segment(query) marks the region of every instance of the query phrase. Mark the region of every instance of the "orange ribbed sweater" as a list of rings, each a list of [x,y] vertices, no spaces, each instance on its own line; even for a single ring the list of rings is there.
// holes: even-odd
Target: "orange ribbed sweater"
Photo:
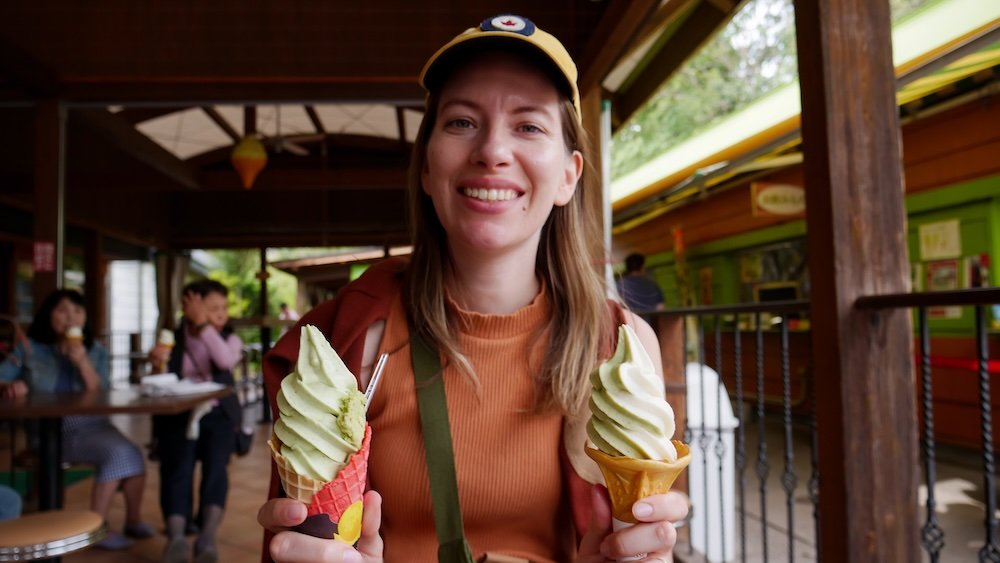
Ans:
[[[566,561],[572,556],[572,526],[563,489],[560,462],[562,419],[558,413],[532,414],[535,395],[533,379],[542,356],[546,324],[552,308],[544,289],[533,303],[511,315],[483,315],[464,311],[449,303],[464,329],[458,338],[462,349],[471,361],[482,386],[480,399],[467,379],[451,366],[445,369],[444,376],[459,492],[466,535],[476,558],[489,551],[539,561]],[[386,562],[436,562],[437,546],[416,396],[405,313],[398,297],[388,317],[380,351],[391,353],[369,414],[373,435],[369,467],[370,485],[384,497],[382,528]]]

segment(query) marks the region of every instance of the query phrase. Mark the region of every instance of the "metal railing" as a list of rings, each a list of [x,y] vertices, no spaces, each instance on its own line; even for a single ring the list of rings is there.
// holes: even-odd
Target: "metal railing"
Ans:
[[[705,522],[713,522],[707,515],[727,510],[723,497],[723,462],[728,453],[734,455],[736,529],[720,529],[722,552],[711,560],[734,561],[822,560],[818,529],[822,511],[818,494],[819,477],[815,411],[816,400],[811,382],[810,332],[807,323],[797,323],[788,317],[809,314],[809,301],[787,301],[756,304],[679,308],[649,313],[654,318],[682,319],[682,356],[716,371],[728,389],[739,425],[734,429],[734,452],[728,452],[721,429],[721,420],[707,420],[706,401],[712,400],[703,383],[696,397],[688,389],[688,401],[700,401],[700,422],[693,428],[684,420],[684,441],[700,454],[699,468],[688,468],[708,473],[710,458],[718,465],[719,506],[704,506],[709,490],[689,491],[693,512],[705,511]],[[978,289],[864,297],[854,304],[859,309],[913,308],[916,320],[917,380],[922,412],[921,449],[926,491],[926,518],[919,536],[928,561],[939,563],[947,535],[937,515],[937,462],[932,375],[933,368],[954,367],[974,370],[978,378],[978,399],[984,503],[984,536],[979,561],[1000,561],[997,531],[996,468],[993,439],[990,371],[1000,374],[1000,362],[989,362],[987,305],[1000,303],[1000,289]],[[975,360],[932,365],[931,338],[928,311],[943,306],[969,306],[975,310],[974,337],[977,351]],[[679,553],[681,560],[697,560],[706,555],[694,553],[695,534],[709,546],[709,531],[706,525],[703,530],[689,529],[686,548]],[[801,511],[796,519],[796,495],[801,490],[811,506],[812,528],[806,530]],[[784,504],[784,530],[769,519],[768,510],[780,510]],[[768,502],[768,494],[784,495],[783,503]],[[781,459],[775,460],[772,446],[779,442]],[[735,551],[726,550],[726,537],[734,539]],[[781,533],[783,545],[775,546],[774,533]],[[706,490],[710,483],[707,478],[701,481]],[[796,336],[792,350],[789,334]]]

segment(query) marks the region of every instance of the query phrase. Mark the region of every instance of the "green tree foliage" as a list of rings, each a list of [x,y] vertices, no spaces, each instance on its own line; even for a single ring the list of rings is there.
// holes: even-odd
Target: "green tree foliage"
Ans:
[[[793,5],[791,0],[750,0],[717,35],[683,66],[615,133],[612,143],[612,178],[621,177],[674,146],[690,138],[761,97],[798,79]],[[893,20],[897,21],[938,0],[890,0]]]
[[[208,277],[219,281],[229,288],[229,316],[236,318],[261,316],[260,303],[260,282],[257,276],[260,266],[259,250],[213,250],[208,253],[215,258],[217,266],[209,271]],[[294,306],[297,292],[296,277],[268,266],[268,309],[265,316],[277,316],[279,303],[285,302]]]

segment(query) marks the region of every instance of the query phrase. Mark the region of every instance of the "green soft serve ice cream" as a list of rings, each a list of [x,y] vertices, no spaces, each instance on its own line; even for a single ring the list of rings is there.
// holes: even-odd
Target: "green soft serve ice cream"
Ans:
[[[364,435],[366,420],[364,395],[358,390],[356,380],[319,330],[311,325],[305,325],[301,332],[299,353],[295,370],[284,378],[277,396],[280,418],[275,422],[274,431],[282,443],[281,452],[296,473],[320,481],[331,481],[351,455],[359,450]]]
[[[658,374],[633,329],[626,325],[620,325],[615,355],[591,373],[592,392],[590,406],[592,416],[587,426],[588,437],[598,449],[611,456],[622,456],[635,459],[656,460],[674,462],[677,458],[677,452],[671,440],[675,430],[674,412],[665,399],[663,380]]]

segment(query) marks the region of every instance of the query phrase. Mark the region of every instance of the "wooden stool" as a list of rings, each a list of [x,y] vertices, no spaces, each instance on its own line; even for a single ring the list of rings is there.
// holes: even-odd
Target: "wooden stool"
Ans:
[[[98,514],[88,510],[56,510],[36,513],[0,522],[0,561],[27,561],[55,557],[87,547],[103,539],[106,535],[106,526]]]

